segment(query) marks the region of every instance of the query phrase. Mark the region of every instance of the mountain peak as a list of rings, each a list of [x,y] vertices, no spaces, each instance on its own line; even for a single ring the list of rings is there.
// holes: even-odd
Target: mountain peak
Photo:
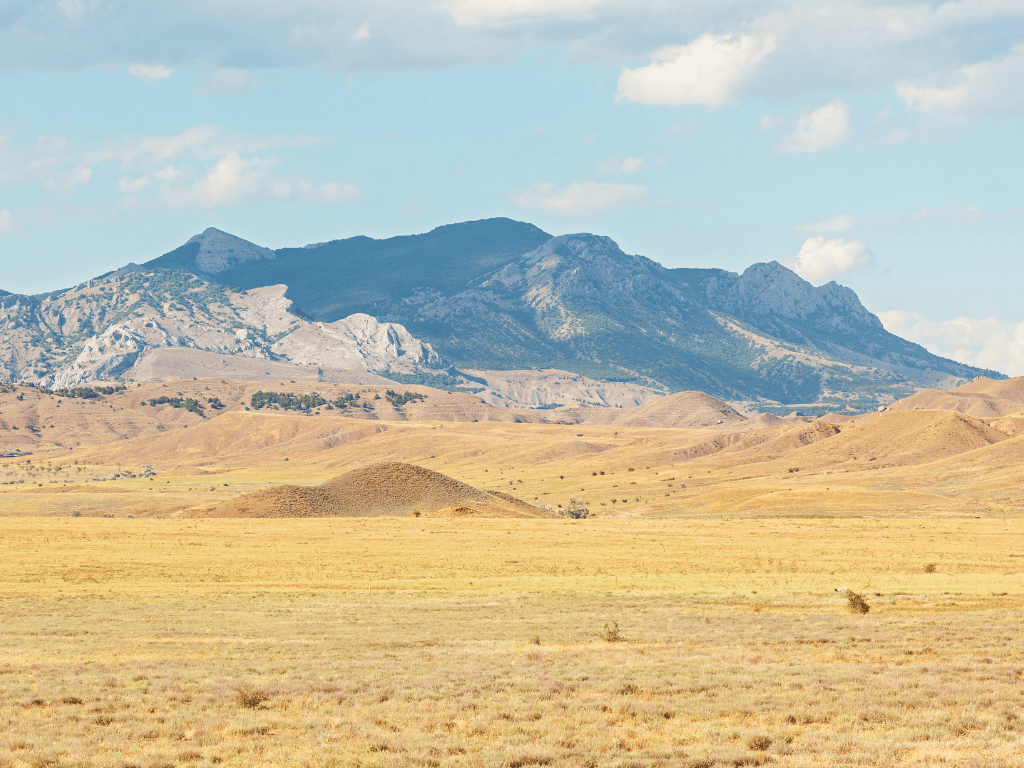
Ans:
[[[272,259],[276,256],[271,249],[265,248],[210,226],[200,234],[189,239],[185,245],[199,245],[195,258],[196,268],[205,273],[214,274],[225,270],[244,262],[256,259]]]

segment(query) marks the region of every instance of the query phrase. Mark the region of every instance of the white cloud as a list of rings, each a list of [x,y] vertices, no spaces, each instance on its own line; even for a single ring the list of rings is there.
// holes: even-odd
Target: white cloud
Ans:
[[[255,79],[249,70],[234,68],[226,68],[213,71],[206,75],[204,85],[199,91],[209,94],[219,95],[243,93],[251,89],[255,83]]]
[[[131,136],[87,146],[60,136],[43,136],[24,146],[11,146],[9,137],[0,135],[0,186],[33,186],[66,194],[81,185],[91,184],[94,198],[107,197],[118,208],[165,206],[169,207],[207,209],[266,200],[301,199],[329,203],[357,200],[363,193],[356,186],[333,181],[319,183],[295,177],[275,169],[281,162],[275,155],[252,156],[257,152],[277,147],[307,147],[317,143],[315,138],[300,136],[240,136],[223,134],[217,126],[199,125],[169,136]],[[111,164],[123,170],[116,182],[107,182],[107,174],[95,174],[94,169]]]
[[[316,184],[305,181],[299,181],[294,184],[294,197],[327,203],[336,202],[350,202],[361,198],[364,193],[355,185],[331,182]]]
[[[255,159],[244,160],[237,152],[232,152],[218,161],[209,171],[206,176],[189,187],[167,189],[162,196],[170,208],[198,208],[209,209],[246,202],[253,202],[273,193],[273,178],[269,170],[260,166],[260,161]]]
[[[522,53],[542,47],[569,54],[570,59],[619,66],[659,51],[651,65],[627,71],[619,95],[659,103],[719,104],[743,95],[801,103],[826,94],[904,87],[904,96],[917,108],[947,112],[950,106],[969,109],[976,93],[987,89],[987,99],[1021,108],[1019,50],[1012,47],[1024,40],[1024,4],[1018,0],[841,0],[826,3],[803,0],[686,0],[406,0],[331,2],[327,0],[268,0],[244,5],[237,0],[176,0],[171,4],[130,0],[6,0],[0,13],[0,70],[79,71],[97,67],[134,65],[159,53],[160,65],[170,70],[198,65],[219,69],[321,68],[348,73],[410,71],[516,60]],[[372,29],[374,45],[364,45],[357,30]],[[708,78],[687,79],[703,62]],[[774,53],[757,62],[769,40],[775,43]]]
[[[621,167],[621,172],[626,173],[639,173],[643,168],[644,162],[644,158],[640,157],[628,157],[623,160]]]
[[[364,21],[353,35],[352,39],[356,41],[366,41],[371,39],[370,25],[369,21]]]
[[[839,99],[801,116],[794,131],[781,141],[780,150],[790,153],[812,153],[832,148],[847,141],[850,136],[850,110],[848,105]]]
[[[457,24],[468,26],[499,26],[510,24],[545,21],[549,20],[586,19],[592,18],[596,9],[603,5],[612,5],[606,0],[450,0],[443,4],[451,14]]]
[[[769,37],[725,35],[721,36],[706,34],[689,44],[659,49],[652,56],[652,64],[635,69],[624,69],[618,80],[617,99],[647,104],[674,105],[701,104],[713,107],[721,106],[731,100],[735,91],[742,86],[764,58],[775,49],[775,40]]]
[[[945,83],[932,85],[918,85],[906,82],[897,85],[895,90],[910,110],[935,114],[972,115],[1003,111],[1024,105],[1024,44],[1015,46],[1009,54],[999,59],[964,66],[954,73],[941,78]]]
[[[625,173],[630,174],[642,171],[644,163],[644,158],[640,157],[628,157],[624,159],[617,156],[611,156],[599,164],[598,169],[598,173],[606,175],[610,174]]]
[[[161,65],[155,65],[133,64],[128,67],[129,74],[141,79],[152,80],[165,79],[170,77],[173,71],[169,68]]]
[[[874,256],[862,241],[849,241],[839,238],[826,240],[823,236],[806,239],[797,255],[789,262],[789,266],[803,278],[815,283],[834,278],[849,272],[869,269],[875,266]]]
[[[159,180],[164,181],[173,181],[180,177],[182,172],[173,165],[167,165],[154,173],[153,176]]]
[[[647,194],[646,188],[639,185],[587,181],[589,182],[574,182],[560,188],[550,183],[542,183],[530,188],[516,191],[509,196],[510,202],[517,207],[529,210],[540,210],[546,213],[577,217],[586,216],[616,208],[626,207],[641,201]]]
[[[303,180],[295,181],[277,175],[272,171],[273,161],[256,158],[243,158],[235,151],[218,160],[208,171],[205,177],[186,187],[166,187],[161,190],[161,199],[169,208],[185,208],[210,209],[269,200],[305,199],[321,202],[352,201],[362,196],[361,191],[353,185],[332,182],[317,184]]]
[[[812,232],[834,232],[847,231],[851,229],[882,226],[898,226],[925,222],[970,225],[993,221],[1005,221],[1019,218],[1019,212],[1011,210],[994,213],[987,212],[976,206],[951,205],[943,208],[922,207],[918,209],[904,214],[892,213],[873,216],[854,216],[843,214],[793,227],[793,231]]]
[[[47,189],[64,191],[66,193],[71,191],[77,186],[90,182],[93,175],[92,169],[88,167],[77,167],[66,171],[53,173],[48,175],[43,184]]]
[[[11,231],[15,228],[16,224],[14,215],[8,210],[2,210],[0,213],[0,233]]]
[[[59,0],[58,7],[64,14],[68,18],[74,20],[84,15],[86,11],[86,3],[82,0]]]
[[[793,227],[794,231],[819,232],[835,232],[846,231],[856,226],[862,219],[848,215],[837,215],[830,218]]]
[[[130,193],[138,192],[148,186],[152,183],[148,176],[142,176],[135,179],[131,179],[127,177],[120,179],[118,183],[118,189],[123,192]]]
[[[1024,375],[1024,323],[1009,323],[992,317],[979,319],[962,317],[943,322],[933,322],[918,314],[897,309],[877,314],[887,331],[924,346],[931,352],[966,364],[998,371],[1013,376]]]

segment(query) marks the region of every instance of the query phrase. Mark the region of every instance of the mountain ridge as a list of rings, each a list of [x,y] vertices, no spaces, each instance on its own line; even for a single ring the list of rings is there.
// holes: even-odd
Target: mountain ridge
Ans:
[[[611,238],[586,232],[553,237],[531,224],[504,218],[441,226],[427,233],[378,240],[362,236],[273,251],[211,227],[176,249],[143,264],[128,264],[98,280],[138,282],[148,275],[189,275],[203,283],[202,291],[264,291],[275,285],[276,309],[291,323],[307,323],[286,349],[265,343],[265,353],[325,366],[340,362],[331,351],[341,337],[355,339],[352,328],[322,328],[359,314],[391,328],[399,347],[420,350],[405,359],[405,375],[454,368],[481,370],[559,369],[600,381],[632,382],[661,391],[699,390],[724,399],[768,406],[818,402],[867,411],[927,387],[950,388],[980,375],[1001,375],[934,356],[922,347],[890,334],[850,289],[833,282],[816,288],[776,261],[757,263],[740,273],[714,268],[668,268],[643,256],[625,254]],[[36,353],[6,351],[7,378],[52,377],[65,341],[84,354],[84,339],[41,316],[81,287],[33,298],[0,293],[0,323],[9,342],[22,323],[38,328]],[[111,284],[92,293],[89,303],[101,303],[90,317],[94,349],[109,348],[141,330],[116,328],[104,338],[128,300]],[[124,370],[96,365],[96,355],[75,374],[121,375]],[[205,348],[189,329],[201,325],[194,317],[173,342]],[[235,355],[233,346],[221,344],[217,349]]]

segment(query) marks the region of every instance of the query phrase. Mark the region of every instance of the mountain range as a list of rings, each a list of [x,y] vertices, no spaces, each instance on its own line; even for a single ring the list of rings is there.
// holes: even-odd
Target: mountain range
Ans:
[[[374,371],[405,380],[473,384],[473,371],[553,368],[604,381],[628,382],[661,391],[696,390],[765,407],[811,402],[868,410],[925,388],[950,388],[981,375],[1000,379],[1002,375],[944,359],[886,331],[851,290],[832,282],[817,288],[777,262],[754,264],[741,274],[713,268],[667,268],[643,256],[627,255],[610,238],[584,233],[553,237],[530,224],[501,218],[443,226],[428,233],[380,240],[358,237],[275,251],[211,228],[176,249],[143,264],[131,264],[73,289],[35,297],[0,293],[0,377],[62,386],[124,375],[148,349],[170,346]]]

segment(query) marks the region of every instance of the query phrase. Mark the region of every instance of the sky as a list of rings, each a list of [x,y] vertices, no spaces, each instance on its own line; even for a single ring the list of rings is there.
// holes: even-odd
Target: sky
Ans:
[[[818,286],[832,280],[852,288],[890,330],[945,356],[1013,375],[1024,375],[1024,253],[1024,2],[1017,0],[787,2],[783,0],[260,0],[0,0],[0,289],[22,293],[48,292],[169,251],[210,225],[272,249],[366,234],[376,238],[424,232],[440,225],[497,216],[532,222],[551,234],[593,232],[670,267],[718,267],[740,272],[754,262],[777,260]]]

